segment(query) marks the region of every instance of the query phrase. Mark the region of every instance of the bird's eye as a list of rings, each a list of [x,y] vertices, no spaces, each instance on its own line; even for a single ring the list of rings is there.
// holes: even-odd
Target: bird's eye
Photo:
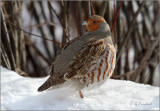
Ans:
[[[96,23],[96,21],[93,21],[93,23]]]

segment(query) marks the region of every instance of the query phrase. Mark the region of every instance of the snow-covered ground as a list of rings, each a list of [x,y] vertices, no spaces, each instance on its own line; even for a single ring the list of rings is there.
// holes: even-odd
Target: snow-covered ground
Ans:
[[[14,72],[1,67],[1,110],[54,110],[58,109],[65,110],[76,110],[104,110],[102,109],[109,110],[120,110],[118,109],[132,110],[136,109],[141,110],[159,110],[159,87],[152,87],[154,86],[140,84],[129,81],[115,80],[109,80],[102,86],[93,91],[87,92],[84,93],[84,97],[82,100],[79,96],[78,92],[73,91],[72,89],[64,88],[49,91],[41,92],[37,92],[37,88],[48,78],[39,78],[41,79],[22,77],[20,76]]]

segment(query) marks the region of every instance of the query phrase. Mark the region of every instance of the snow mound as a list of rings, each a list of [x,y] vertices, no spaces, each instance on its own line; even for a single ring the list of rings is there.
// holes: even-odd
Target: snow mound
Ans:
[[[93,91],[87,92],[84,93],[84,97],[82,100],[79,96],[78,92],[68,88],[64,88],[48,91],[41,92],[37,92],[37,88],[49,77],[37,79],[38,78],[32,78],[22,77],[17,74],[16,73],[5,68],[1,67],[1,110],[105,110],[121,110],[119,109],[128,110],[159,110],[159,87],[154,87],[149,85],[145,85],[136,83],[130,81],[114,80],[111,79],[109,80],[99,88]]]

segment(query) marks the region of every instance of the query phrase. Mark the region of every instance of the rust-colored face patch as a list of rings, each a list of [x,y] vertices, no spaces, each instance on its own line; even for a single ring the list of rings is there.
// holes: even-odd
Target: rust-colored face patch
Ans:
[[[88,25],[86,25],[86,29],[91,32],[92,32],[99,29],[100,26],[99,25],[100,23],[104,23],[106,21],[103,19],[95,19],[89,18],[88,21]]]

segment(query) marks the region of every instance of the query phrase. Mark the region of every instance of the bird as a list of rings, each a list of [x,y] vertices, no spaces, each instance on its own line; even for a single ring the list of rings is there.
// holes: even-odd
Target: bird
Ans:
[[[62,48],[54,59],[50,67],[49,68],[49,73],[50,75],[48,79],[38,88],[38,91],[43,91],[49,89],[55,89],[67,86],[69,86],[73,88],[77,91],[78,91],[81,98],[83,98],[84,97],[82,91],[83,89],[88,88],[94,86],[93,88],[95,88],[106,82],[111,76],[114,70],[116,61],[116,50],[112,41],[111,33],[110,28],[108,24],[105,20],[104,17],[97,15],[92,15],[85,21],[83,23],[84,26],[87,31],[83,35],[72,40],[66,45]]]

